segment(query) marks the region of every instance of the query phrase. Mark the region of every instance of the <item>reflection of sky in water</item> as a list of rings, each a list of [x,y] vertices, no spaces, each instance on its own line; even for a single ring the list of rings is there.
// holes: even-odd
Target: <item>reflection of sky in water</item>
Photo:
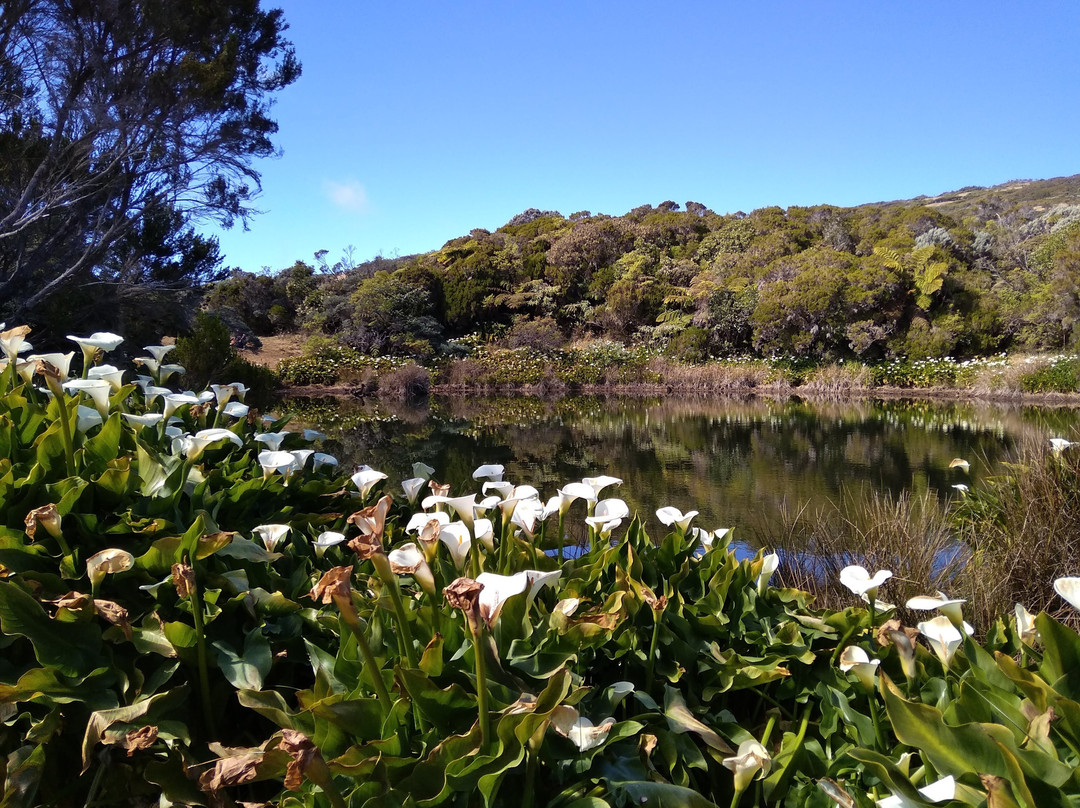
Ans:
[[[607,489],[600,497],[621,497],[644,519],[650,536],[666,532],[655,518],[655,509],[667,505],[700,512],[693,524],[704,528],[735,527],[735,541],[751,543],[782,509],[815,508],[828,500],[853,501],[871,491],[956,496],[955,483],[973,486],[996,469],[1021,439],[1048,445],[1049,436],[1076,437],[1080,419],[1076,410],[952,402],[903,401],[846,403],[769,400],[683,400],[571,398],[555,402],[510,398],[435,400],[425,409],[342,403],[339,410],[309,409],[303,417],[332,436],[327,448],[347,464],[367,463],[391,476],[386,490],[398,493],[398,481],[411,476],[411,463],[422,460],[436,469],[436,479],[452,482],[454,491],[480,490],[470,472],[482,463],[503,463],[508,481],[534,484],[545,499],[567,482],[604,473],[625,479],[624,485]],[[573,504],[566,523],[583,536],[584,504]],[[948,467],[956,456],[970,461],[970,473]]]

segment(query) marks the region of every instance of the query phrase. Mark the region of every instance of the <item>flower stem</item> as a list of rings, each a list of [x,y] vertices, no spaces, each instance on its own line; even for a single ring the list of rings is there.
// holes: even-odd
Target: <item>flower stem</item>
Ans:
[[[197,581],[193,581],[189,597],[196,636],[196,649],[201,699],[205,723],[212,739],[217,737],[213,710],[210,698],[210,690],[202,603],[198,588]],[[194,567],[192,560],[188,558],[187,563]]]
[[[73,442],[70,419],[70,414],[68,410],[66,396],[63,392],[62,388],[58,388],[59,395],[54,391],[57,403],[62,436],[65,452],[68,476],[74,476],[76,472]]]
[[[557,528],[558,565],[561,567],[564,561],[564,512],[560,509]]]
[[[381,676],[379,665],[368,643],[362,627],[354,608],[341,609],[339,606],[339,611],[357,642],[359,649],[364,660],[364,665],[372,682],[374,689],[386,716],[391,714],[393,704]]]
[[[479,621],[477,625],[470,625],[472,635],[477,686],[478,720],[481,736],[481,749],[486,749],[490,736],[490,723],[486,669],[483,644],[484,631],[483,622]]]
[[[654,625],[650,643],[649,653],[646,668],[645,689],[647,693],[651,692],[653,683],[654,671],[654,663],[657,650],[660,630],[661,618],[664,611],[653,611]]]

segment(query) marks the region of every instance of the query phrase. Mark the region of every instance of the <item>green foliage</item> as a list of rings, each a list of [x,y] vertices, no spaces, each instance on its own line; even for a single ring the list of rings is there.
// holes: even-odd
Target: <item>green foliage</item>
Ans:
[[[1020,377],[1020,386],[1023,391],[1033,393],[1072,393],[1080,390],[1080,358],[1074,355],[1061,355],[1050,358],[1048,362]]]
[[[470,495],[443,506],[476,522],[455,524],[470,541],[406,531],[416,505],[382,494],[397,483],[368,468],[347,479],[302,435],[273,422],[227,416],[219,398],[175,406],[179,438],[137,417],[178,403],[128,385],[117,391],[100,421],[71,433],[65,420],[79,402],[58,388],[51,402],[8,371],[0,379],[0,488],[0,784],[6,804],[127,804],[155,799],[187,804],[264,801],[296,806],[483,805],[828,805],[823,789],[852,805],[869,805],[889,791],[918,805],[924,784],[951,775],[962,804],[1069,805],[1080,790],[1080,636],[1044,612],[1034,620],[1038,639],[1011,620],[994,622],[982,643],[961,634],[936,653],[898,632],[878,632],[883,616],[853,595],[842,610],[814,609],[806,592],[770,585],[770,557],[737,557],[717,536],[682,525],[650,538],[637,520],[593,526],[564,554],[566,531],[600,504],[547,509],[520,489],[481,524]],[[622,346],[601,342],[576,353],[577,364],[636,361]],[[733,779],[737,749],[754,741],[770,768]],[[863,678],[836,665],[851,646],[879,662]],[[419,542],[421,560],[406,562],[396,554]],[[1075,461],[1059,477],[1075,493]],[[118,563],[98,568],[102,551]]]

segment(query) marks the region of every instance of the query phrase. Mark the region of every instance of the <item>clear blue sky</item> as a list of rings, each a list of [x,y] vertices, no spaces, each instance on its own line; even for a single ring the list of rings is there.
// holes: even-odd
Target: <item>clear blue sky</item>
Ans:
[[[650,2],[356,2],[352,0],[261,0],[283,9],[304,73],[274,106],[282,158],[258,162],[265,187],[249,232],[235,228],[219,235],[227,266],[280,269],[325,247],[332,261],[351,243],[357,259],[431,251],[476,227],[495,229],[526,208],[621,214],[644,203],[699,201],[720,214],[770,205],[855,204],[938,193],[964,186],[1080,174],[1080,2],[1053,2]]]

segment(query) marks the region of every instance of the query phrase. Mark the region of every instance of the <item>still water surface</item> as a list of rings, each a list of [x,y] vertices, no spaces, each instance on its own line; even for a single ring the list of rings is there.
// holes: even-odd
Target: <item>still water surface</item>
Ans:
[[[399,480],[412,476],[411,464],[420,460],[436,469],[436,479],[452,482],[454,492],[480,491],[470,472],[483,463],[504,463],[508,481],[535,485],[546,499],[565,483],[601,473],[623,478],[625,484],[602,495],[622,497],[644,519],[649,535],[663,535],[654,510],[665,505],[700,512],[693,524],[703,528],[734,527],[736,540],[751,547],[766,539],[780,512],[842,500],[851,502],[871,492],[932,492],[943,498],[958,496],[955,483],[977,486],[1024,440],[1046,445],[1050,436],[1078,437],[1080,416],[1076,410],[964,402],[892,401],[829,402],[797,400],[678,399],[573,397],[555,401],[515,398],[435,398],[418,407],[375,402],[297,400],[298,420],[328,432],[327,450],[337,454],[344,465],[366,463],[390,475],[385,490],[399,495]],[[970,461],[970,473],[948,467],[954,457]]]

